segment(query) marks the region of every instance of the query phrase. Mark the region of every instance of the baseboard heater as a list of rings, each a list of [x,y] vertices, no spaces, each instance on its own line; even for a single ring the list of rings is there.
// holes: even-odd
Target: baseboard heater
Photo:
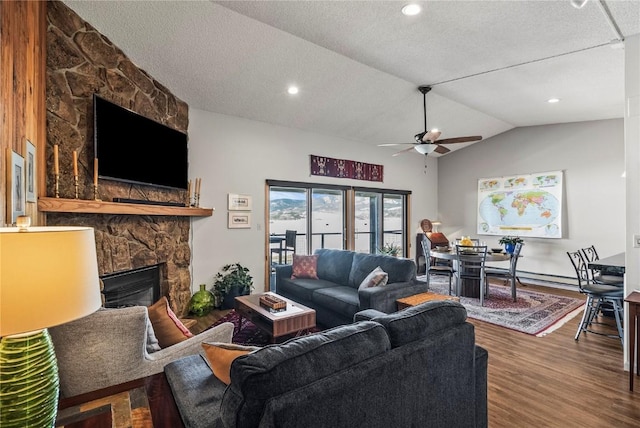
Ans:
[[[141,200],[136,199],[122,198],[116,197],[118,198],[113,198],[113,202],[134,204],[153,205],[168,206],[177,207],[184,207],[186,204],[177,202],[157,201]]]

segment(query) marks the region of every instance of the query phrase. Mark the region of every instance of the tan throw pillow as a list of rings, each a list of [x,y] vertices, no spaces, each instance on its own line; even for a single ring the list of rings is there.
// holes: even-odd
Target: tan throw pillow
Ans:
[[[294,253],[293,258],[292,274],[291,279],[300,279],[304,278],[313,279],[318,279],[317,272],[317,263],[318,255],[295,255]]]
[[[180,321],[170,307],[167,300],[164,296],[152,305],[148,307],[148,311],[152,326],[161,348],[166,348],[194,336]]]
[[[237,358],[260,349],[259,347],[247,346],[225,343],[219,343],[202,343],[202,346],[205,352],[206,361],[213,373],[218,379],[227,385],[231,383],[230,376],[230,370],[232,362]]]
[[[387,284],[388,280],[388,274],[382,270],[382,268],[378,266],[369,274],[365,278],[359,286],[359,290],[372,287],[383,286]]]

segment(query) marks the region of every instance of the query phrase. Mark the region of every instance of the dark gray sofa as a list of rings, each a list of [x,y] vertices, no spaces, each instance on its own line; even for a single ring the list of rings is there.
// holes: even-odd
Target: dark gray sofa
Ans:
[[[354,428],[423,427],[486,427],[488,423],[487,412],[487,351],[475,345],[474,325],[466,322],[466,310],[457,302],[435,300],[390,315],[371,310],[359,314],[358,318],[372,318],[311,335],[296,338],[279,345],[270,345],[235,360],[231,367],[231,383],[228,387],[214,377],[201,355],[186,357],[165,366],[165,372],[186,428],[304,427],[309,428],[344,427]]]
[[[385,313],[396,312],[396,299],[428,291],[428,283],[416,281],[416,266],[412,260],[382,255],[363,254],[351,251],[332,249],[319,249],[314,253],[318,255],[317,268],[318,279],[291,279],[292,265],[276,266],[276,293],[316,310],[316,322],[325,327],[330,327],[351,323],[356,312],[367,309],[375,309]],[[384,286],[367,288],[359,291],[358,287],[368,274],[379,266],[389,275],[388,283]]]

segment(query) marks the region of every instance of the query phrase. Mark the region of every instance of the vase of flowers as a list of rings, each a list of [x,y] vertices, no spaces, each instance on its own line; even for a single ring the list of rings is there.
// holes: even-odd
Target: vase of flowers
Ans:
[[[509,254],[513,254],[513,253],[515,249],[515,245],[518,243],[522,243],[524,242],[522,238],[515,236],[502,236],[504,237],[500,238],[499,243],[504,245],[505,247],[505,251]]]

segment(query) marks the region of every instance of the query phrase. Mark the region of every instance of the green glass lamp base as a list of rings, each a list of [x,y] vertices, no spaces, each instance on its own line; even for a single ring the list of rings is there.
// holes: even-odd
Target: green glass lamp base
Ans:
[[[7,336],[0,339],[0,428],[48,427],[54,426],[57,411],[59,384],[58,370],[53,345],[47,329],[41,331],[22,335]]]

